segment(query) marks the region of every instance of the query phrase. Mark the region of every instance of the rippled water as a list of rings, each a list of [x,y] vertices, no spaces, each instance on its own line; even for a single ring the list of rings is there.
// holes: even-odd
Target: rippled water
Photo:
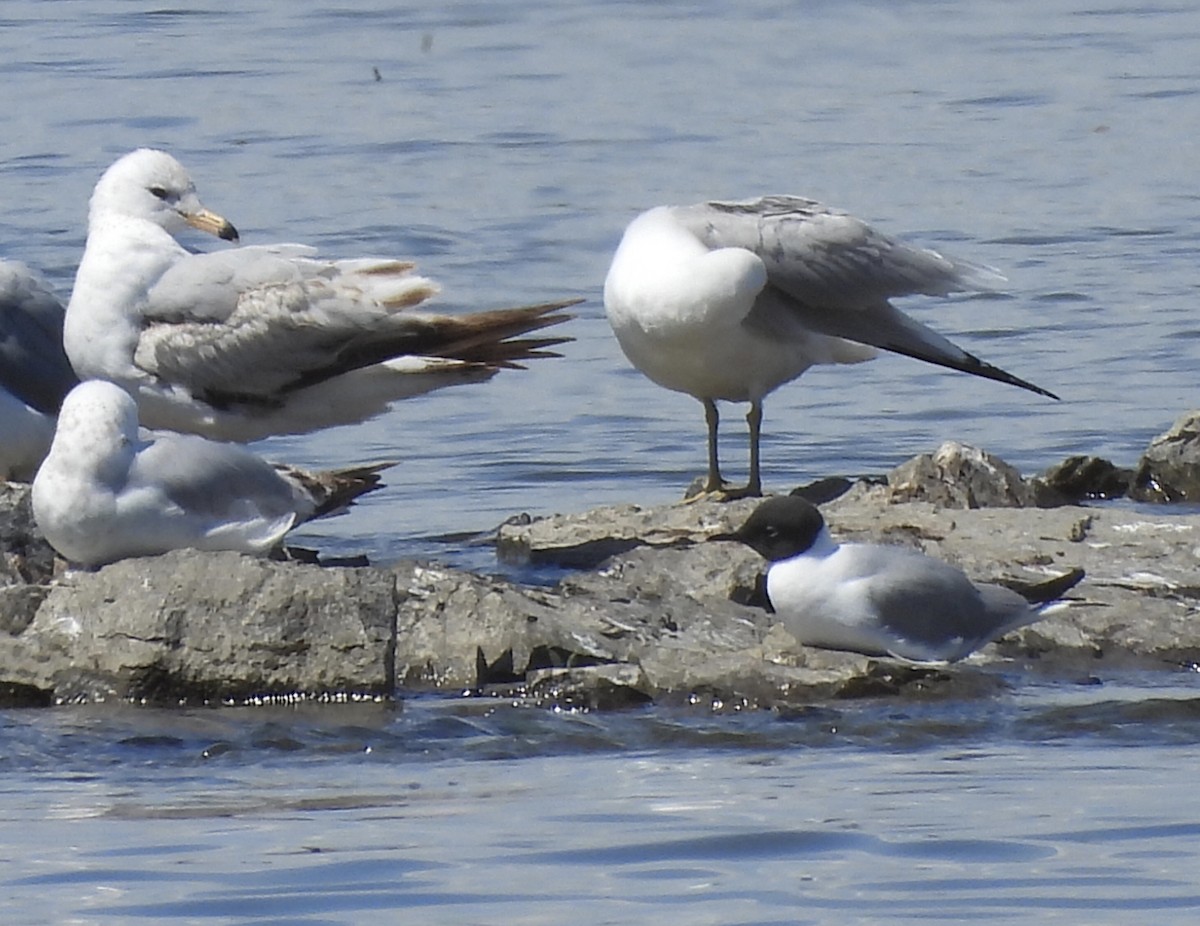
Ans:
[[[69,4],[7,3],[0,11],[0,253],[38,265],[66,292],[82,246],[86,197],[101,168],[140,143],[169,147],[190,167],[207,204],[231,218],[249,243],[301,239],[335,255],[411,255],[445,286],[444,306],[469,309],[585,295],[564,359],[416,402],[363,427],[267,443],[264,450],[295,463],[326,465],[401,455],[389,488],[304,539],[383,558],[416,553],[487,566],[491,554],[461,541],[514,513],[578,510],[603,502],[671,500],[704,463],[700,406],[629,371],[604,322],[598,294],[609,256],[626,221],[647,205],[772,192],[804,193],[850,210],[891,232],[1002,268],[1012,283],[1005,298],[911,301],[904,307],[979,355],[1063,395],[1060,403],[891,357],[849,370],[814,370],[767,402],[764,479],[779,488],[829,473],[879,472],[950,437],[985,446],[1030,472],[1082,451],[1131,463],[1149,438],[1194,404],[1200,333],[1196,312],[1200,15],[1194,4],[912,2],[580,3],[198,2],[157,7],[123,0],[78,0]],[[0,808],[6,922],[357,922],[411,905],[437,921],[782,923],[882,919],[1129,921],[1136,909],[1161,922],[1194,920],[1198,815],[1190,798],[1197,743],[1194,675],[1057,686],[1020,677],[1011,693],[964,704],[821,708],[787,717],[683,709],[581,717],[470,701],[417,700],[398,711],[371,706],[166,713],[106,709],[4,713]],[[727,414],[730,474],[743,466],[738,413]]]
[[[378,911],[413,911],[435,922],[478,923],[808,923],[852,920],[1025,922],[1055,916],[1070,922],[1128,922],[1133,910],[1152,914],[1155,922],[1190,921],[1200,903],[1200,815],[1189,797],[1200,717],[1193,686],[1146,679],[1134,687],[1115,684],[1034,685],[976,703],[844,704],[786,714],[674,708],[592,717],[476,699],[416,699],[403,704],[175,711],[106,708],[38,711],[5,717],[3,894],[20,922],[363,922]]]

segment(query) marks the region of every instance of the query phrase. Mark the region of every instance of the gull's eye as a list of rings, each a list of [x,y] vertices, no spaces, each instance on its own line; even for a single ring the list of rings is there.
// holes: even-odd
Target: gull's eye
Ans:
[[[150,193],[161,200],[166,200],[168,197],[168,191],[164,188],[160,186],[154,186],[149,188]]]

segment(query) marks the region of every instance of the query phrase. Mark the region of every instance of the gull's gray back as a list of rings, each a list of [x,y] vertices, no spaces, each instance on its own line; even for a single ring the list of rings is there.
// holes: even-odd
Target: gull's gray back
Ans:
[[[160,277],[148,292],[145,313],[154,321],[225,320],[235,311],[242,293],[261,287],[293,282],[302,278],[303,263],[297,263],[292,259],[315,254],[313,249],[299,245],[285,245],[276,247],[248,247],[191,255],[177,262]],[[313,262],[313,270],[320,266]]]
[[[19,262],[0,260],[0,386],[32,407],[48,415],[56,415],[64,397],[78,381],[64,352],[62,341],[64,306],[40,278]]]
[[[1037,614],[1019,594],[1003,587],[992,585],[976,585],[958,569],[944,562],[907,549],[888,547],[873,547],[877,554],[872,566],[884,574],[872,582],[869,597],[891,631],[918,646],[930,649],[930,659],[957,659],[1007,631],[1037,619]]]
[[[826,307],[854,309],[899,296],[917,294],[938,295],[993,287],[1004,280],[998,273],[982,266],[945,257],[933,251],[910,246],[886,236],[855,217],[805,198],[789,196],[769,196],[746,202],[716,202],[675,208],[676,217],[709,247],[740,247],[756,252],[765,263],[771,283],[797,300]]]
[[[226,518],[240,499],[248,499],[265,517],[277,517],[296,511],[299,506],[291,487],[270,464],[236,445],[220,443],[189,435],[163,435],[140,450],[130,471],[128,487],[155,486],[171,501],[192,515]]]

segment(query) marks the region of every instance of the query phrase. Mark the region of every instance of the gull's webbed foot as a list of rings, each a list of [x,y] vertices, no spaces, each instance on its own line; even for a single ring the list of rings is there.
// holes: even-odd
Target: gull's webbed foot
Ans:
[[[685,493],[684,502],[689,504],[701,501],[726,502],[747,498],[762,497],[761,484],[748,484],[744,486],[732,486],[722,478],[714,483],[711,479],[705,480],[698,476]]]

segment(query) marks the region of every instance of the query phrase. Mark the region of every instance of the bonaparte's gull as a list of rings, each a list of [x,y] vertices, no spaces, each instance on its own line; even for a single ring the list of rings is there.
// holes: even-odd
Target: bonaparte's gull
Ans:
[[[202,206],[188,172],[169,153],[141,148],[117,160],[100,178],[91,197],[87,242],[67,311],[64,340],[67,354],[80,378],[116,381],[136,397],[143,426],[193,432],[217,439],[245,441],[362,420],[384,410],[391,402],[450,385],[480,381],[531,358],[553,354],[545,349],[566,339],[521,336],[568,319],[560,310],[580,300],[459,315],[430,314],[414,308],[439,290],[433,282],[414,273],[413,263],[389,259],[321,260],[311,248],[299,245],[243,247],[205,254],[188,253],[172,236],[189,225],[235,242],[239,235],[229,222]]]
[[[340,511],[360,495],[378,487],[381,464],[312,474],[267,462],[242,447],[185,434],[163,434],[140,437],[135,401],[120,386],[104,381],[86,381],[75,387],[63,401],[50,451],[32,483],[32,506],[39,527],[52,546],[70,562],[89,566],[176,549],[233,550],[259,555],[271,551],[297,523]]]
[[[658,385],[697,397],[704,405],[708,430],[708,472],[703,491],[729,498],[761,494],[759,442],[763,397],[815,364],[856,363],[873,358],[877,347],[1054,397],[1052,393],[982,361],[892,306],[888,299],[910,294],[946,295],[953,292],[992,288],[1004,279],[993,270],[892,240],[854,217],[807,199],[791,196],[770,196],[746,202],[713,202],[683,207],[661,206],[642,213],[630,223],[616,251],[604,287],[605,308],[616,337],[631,363]],[[749,402],[750,478],[745,488],[730,489],[721,477],[717,452],[718,401]]]
[[[888,545],[834,542],[818,509],[798,496],[776,496],[765,500],[736,532],[719,538],[740,540],[768,559],[767,594],[779,620],[803,644],[925,663],[955,662],[1004,634],[1038,620],[1064,604],[1056,599],[1083,577],[1083,570],[1073,570],[1056,580],[1036,586],[1026,595],[999,585],[974,583],[956,567],[911,549]]]
[[[49,448],[54,432],[56,415],[63,398],[78,381],[63,350],[62,341],[64,307],[47,283],[27,266],[17,261],[0,260],[0,479],[31,480]]]

